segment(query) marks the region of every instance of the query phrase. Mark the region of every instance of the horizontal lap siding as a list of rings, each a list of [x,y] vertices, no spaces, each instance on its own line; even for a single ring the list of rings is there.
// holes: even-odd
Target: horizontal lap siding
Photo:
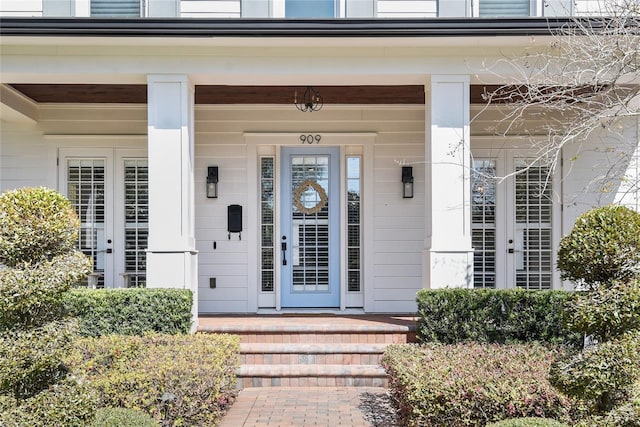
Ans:
[[[238,18],[241,16],[240,9],[240,0],[182,0],[180,3],[180,16],[187,18]]]
[[[196,108],[195,185],[195,219],[197,247],[199,254],[199,312],[248,312],[248,278],[247,271],[249,247],[246,240],[240,240],[235,233],[229,240],[227,230],[227,206],[233,204],[243,205],[243,238],[253,228],[247,221],[248,202],[247,197],[247,150],[240,127],[230,131],[211,132],[207,129],[219,128],[221,117],[211,110],[201,110]],[[219,193],[217,199],[207,199],[205,192],[207,170],[208,166],[219,166]],[[213,276],[216,280],[216,289],[210,288],[208,280]]]
[[[3,122],[0,128],[0,193],[6,191],[22,187],[39,186],[50,186],[56,184],[48,182],[48,152],[47,147],[43,140],[41,132],[33,124],[19,124]]]
[[[374,279],[373,288],[374,310],[380,312],[415,312],[415,294],[422,286],[422,256],[424,244],[424,193],[425,189],[424,146],[424,109],[403,113],[404,131],[392,132],[381,131],[377,140],[374,163],[375,168],[374,233]],[[401,192],[401,168],[403,164],[413,166],[414,188],[414,199],[403,199]]]
[[[377,17],[382,18],[405,18],[428,17],[437,17],[437,0],[378,0],[377,5]]]

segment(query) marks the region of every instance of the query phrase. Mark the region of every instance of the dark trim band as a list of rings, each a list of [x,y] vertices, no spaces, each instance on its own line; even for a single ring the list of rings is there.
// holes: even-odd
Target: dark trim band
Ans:
[[[41,18],[5,17],[0,19],[0,35],[4,36],[79,37],[323,37],[327,38],[344,37],[481,37],[551,35],[561,28],[572,24],[575,18],[547,18],[541,17],[505,18],[440,18],[418,19],[257,19],[242,18],[224,19],[178,18],[140,18],[118,19],[92,18]],[[594,18],[591,26],[598,26],[598,21]]]

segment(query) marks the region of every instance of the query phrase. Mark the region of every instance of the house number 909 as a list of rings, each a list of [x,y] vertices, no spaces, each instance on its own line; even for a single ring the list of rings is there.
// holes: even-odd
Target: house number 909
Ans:
[[[308,134],[307,135],[301,134],[299,138],[302,144],[319,144],[321,139],[321,135],[317,134],[316,135]]]

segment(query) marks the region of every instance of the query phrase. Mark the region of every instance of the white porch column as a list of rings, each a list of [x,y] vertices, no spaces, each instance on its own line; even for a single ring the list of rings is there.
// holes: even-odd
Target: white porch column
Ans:
[[[194,301],[194,316],[197,316],[198,289],[197,276],[197,253],[195,249],[194,224],[194,88],[187,75],[149,75],[147,79],[148,85],[148,151],[149,173],[149,229],[147,263],[147,286],[158,288],[183,288],[192,290]]]
[[[469,123],[470,119],[469,76],[461,75],[433,75],[427,91],[427,104],[425,156],[426,192],[426,234],[424,260],[424,285],[429,288],[458,287],[471,287],[473,283],[473,251],[471,243],[470,210],[470,136]]]

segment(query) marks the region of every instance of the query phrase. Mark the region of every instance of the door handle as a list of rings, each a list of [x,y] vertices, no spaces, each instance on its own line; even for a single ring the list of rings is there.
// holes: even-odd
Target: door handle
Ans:
[[[282,236],[281,248],[282,252],[282,265],[285,266],[287,265],[286,255],[287,245],[286,241],[286,236]]]
[[[111,254],[113,252],[112,248],[108,248],[101,250],[97,250],[96,252],[100,253],[104,253]]]
[[[514,249],[515,248],[509,248],[508,251],[509,254],[513,254],[515,252]]]

